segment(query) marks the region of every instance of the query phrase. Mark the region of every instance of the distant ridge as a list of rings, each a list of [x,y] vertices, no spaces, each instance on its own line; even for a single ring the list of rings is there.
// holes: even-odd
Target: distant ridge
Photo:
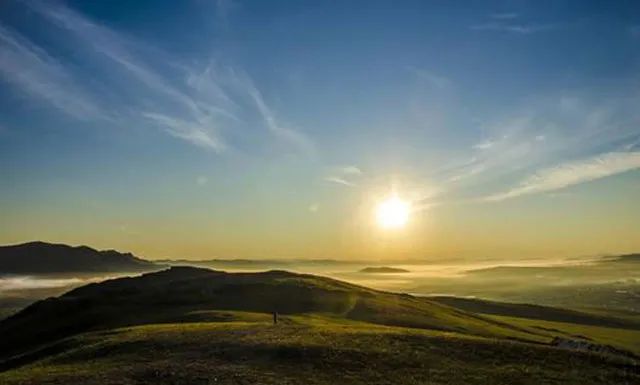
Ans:
[[[123,253],[113,250],[100,251],[87,246],[72,246],[61,244],[56,244],[38,241],[14,245],[0,246],[0,274],[43,274],[66,273],[95,272],[133,272],[157,270],[164,266],[137,257],[130,253]]]
[[[409,270],[398,268],[382,266],[383,267],[367,267],[360,270],[359,271],[359,272],[364,273],[407,273],[410,271]]]
[[[633,254],[629,254],[616,256],[611,259],[612,262],[627,262],[640,263],[640,253],[635,253]]]

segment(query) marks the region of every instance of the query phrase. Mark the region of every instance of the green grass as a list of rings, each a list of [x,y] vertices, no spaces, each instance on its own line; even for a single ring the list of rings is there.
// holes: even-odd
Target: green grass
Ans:
[[[607,345],[634,353],[640,356],[640,321],[637,317],[637,313],[621,310],[610,310],[598,308],[589,308],[574,310],[535,305],[507,303],[475,299],[451,297],[430,298],[435,301],[445,303],[464,310],[482,313],[488,318],[519,327],[527,331],[540,334],[542,338],[552,338],[556,336],[576,340],[584,340],[603,345]]]
[[[640,312],[627,309],[616,309],[597,307],[584,307],[582,308],[577,308],[576,310],[598,315],[610,317],[614,317],[620,319],[626,320],[640,325]]]
[[[419,328],[458,332],[467,334],[541,342],[547,341],[547,337],[536,332],[424,299],[407,295],[378,291],[328,278],[277,271],[258,273],[227,273],[195,268],[173,268],[166,271],[147,274],[140,277],[115,279],[98,284],[91,284],[74,290],[58,298],[38,302],[14,316],[0,322],[0,332],[5,342],[0,348],[0,359],[6,359],[50,342],[82,332],[128,326],[161,323],[208,321],[207,311],[238,311],[260,313],[302,314],[309,313],[330,314],[336,317],[382,325]]]
[[[567,338],[588,340],[595,343],[607,345],[632,352],[640,356],[640,330],[632,330],[628,329],[604,327],[571,323],[529,319],[501,316],[492,316],[492,318],[531,329],[537,330],[549,336],[558,336]]]
[[[29,384],[200,384],[492,384],[611,384],[638,383],[640,377],[631,371],[632,367],[614,358],[566,351],[545,346],[478,337],[454,333],[375,325],[320,315],[285,316],[280,324],[274,325],[255,314],[234,313],[235,321],[147,325],[85,334],[70,338],[69,349],[27,365],[0,374],[0,383],[8,385]]]
[[[9,318],[0,322],[0,359],[0,384],[319,384],[625,384],[640,383],[637,364],[628,357],[579,352],[553,348],[549,343],[554,336],[583,338],[637,352],[640,331],[481,314],[456,308],[429,299],[374,290],[327,278],[276,271],[260,273],[228,273],[192,268],[178,268],[134,278],[117,279],[76,289],[58,298],[40,302]],[[618,322],[603,315],[588,316],[560,309],[545,308],[543,314],[591,322]],[[512,305],[486,302],[493,309],[515,309]],[[520,316],[540,308],[518,306]],[[279,323],[273,326],[272,313],[276,309],[279,314]]]
[[[638,314],[629,311],[597,309],[583,309],[577,310],[530,304],[499,302],[473,298],[465,298],[446,296],[429,297],[430,300],[470,312],[477,313],[535,319],[579,324],[617,328],[640,330],[640,318],[632,318]]]

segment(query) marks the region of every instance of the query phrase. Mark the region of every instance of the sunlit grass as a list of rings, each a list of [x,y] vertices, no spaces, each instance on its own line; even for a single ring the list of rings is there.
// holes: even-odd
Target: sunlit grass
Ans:
[[[233,312],[238,321],[148,325],[123,328],[73,337],[75,348],[27,366],[0,374],[0,382],[4,384],[131,384],[135,383],[174,384],[213,383],[231,384],[246,383],[279,384],[285,383],[332,384],[339,378],[341,384],[396,383],[399,379],[408,384],[430,383],[441,384],[542,384],[546,383],[583,384],[601,383],[599,379],[607,379],[614,383],[630,378],[610,365],[608,358],[516,342],[438,331],[375,325],[321,314],[282,316],[278,325],[267,322],[258,315]]]

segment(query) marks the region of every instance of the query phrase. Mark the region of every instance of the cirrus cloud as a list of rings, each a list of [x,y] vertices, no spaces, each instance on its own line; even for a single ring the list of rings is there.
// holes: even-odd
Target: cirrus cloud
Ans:
[[[611,152],[589,158],[561,164],[557,166],[541,170],[523,181],[521,184],[507,191],[485,197],[485,201],[499,201],[520,196],[558,190],[571,186],[595,180],[632,170],[640,168],[640,152]]]

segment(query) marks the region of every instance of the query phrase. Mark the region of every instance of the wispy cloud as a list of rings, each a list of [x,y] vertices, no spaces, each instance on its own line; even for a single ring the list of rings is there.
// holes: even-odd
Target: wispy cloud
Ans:
[[[117,66],[117,70],[125,72],[134,80],[146,88],[143,98],[152,100],[154,105],[162,106],[161,110],[141,112],[141,116],[157,126],[164,127],[165,131],[176,137],[202,147],[207,147],[219,152],[226,147],[217,130],[216,113],[227,108],[209,100],[195,99],[182,90],[168,83],[157,71],[130,52],[129,46],[140,52],[147,50],[142,44],[93,22],[82,15],[64,6],[33,5],[35,10],[56,25],[72,34],[77,41],[84,43],[86,49],[110,60]]]
[[[489,31],[509,33],[526,35],[556,29],[560,26],[559,24],[537,23],[526,22],[520,19],[520,14],[513,12],[502,12],[490,14],[488,21],[470,26],[470,30],[481,31]]]
[[[47,51],[26,38],[0,27],[0,72],[7,81],[25,93],[47,102],[59,110],[77,119],[90,120],[110,117],[111,113],[121,119],[120,124],[156,127],[175,137],[200,147],[223,153],[230,146],[223,134],[230,129],[247,128],[253,123],[244,120],[245,116],[259,115],[270,133],[302,151],[313,152],[312,142],[303,134],[282,124],[250,77],[237,69],[212,65],[198,68],[197,62],[168,56],[155,48],[136,39],[97,23],[72,9],[58,3],[36,2],[28,6],[44,19],[44,27],[69,35],[64,41],[76,51],[82,52],[84,64],[91,63],[90,73],[82,71],[82,65],[54,59]],[[225,14],[232,6],[232,2],[222,1],[217,4],[218,11]],[[95,87],[98,83],[102,88],[84,90],[79,84]],[[108,100],[102,94],[106,88],[112,97]],[[104,105],[109,106],[109,115],[104,110]]]
[[[465,181],[478,184],[515,172],[525,172],[534,168],[549,167],[562,162],[568,158],[577,159],[599,153],[631,150],[630,145],[640,138],[640,132],[637,127],[640,122],[640,114],[634,106],[638,99],[635,92],[621,92],[619,98],[589,98],[585,95],[574,94],[570,96],[562,95],[529,102],[522,110],[508,117],[481,124],[479,129],[484,139],[471,146],[473,162],[468,162],[452,171],[448,179],[456,182]],[[604,95],[609,94],[603,90],[600,94]]]
[[[491,22],[487,23],[479,24],[470,27],[471,30],[480,31],[491,31],[521,34],[525,35],[553,30],[558,28],[558,24],[530,24],[524,23],[520,24],[516,23],[496,22]]]
[[[635,169],[640,168],[640,152],[613,152],[603,154],[593,157],[572,162],[565,163],[554,167],[542,170],[523,181],[520,185],[507,191],[486,197],[485,200],[490,201],[499,201],[524,195],[533,194],[552,191],[610,176]]]
[[[485,140],[480,142],[472,146],[473,149],[481,150],[485,150],[490,148],[494,146],[495,142],[495,141],[488,139]]]
[[[437,184],[445,194],[440,193],[430,200],[438,202],[482,202],[506,199],[510,197],[544,191],[557,180],[551,170],[564,170],[564,180],[571,183],[582,183],[570,180],[566,167],[586,166],[587,160],[608,165],[610,170],[616,170],[619,164],[628,164],[635,155],[624,155],[638,153],[640,114],[636,108],[640,95],[633,89],[623,90],[617,89],[617,97],[612,97],[608,89],[603,88],[594,93],[575,91],[528,100],[527,104],[503,117],[495,120],[479,123],[478,129],[480,139],[462,151],[460,157],[452,157],[450,162],[431,175],[425,185]],[[504,181],[524,181],[511,188],[504,188]],[[577,164],[567,163],[567,159],[584,159]],[[577,180],[588,177],[585,170]],[[607,173],[603,171],[600,177],[606,177]],[[610,153],[623,155],[605,155]],[[487,190],[496,192],[487,194]]]
[[[210,148],[219,152],[225,149],[226,146],[222,140],[209,134],[201,125],[196,124],[158,113],[148,112],[143,112],[142,116],[155,123],[160,127],[164,127],[166,132],[173,136],[184,140],[201,147]]]
[[[275,114],[265,102],[261,93],[254,85],[249,78],[245,76],[244,79],[244,84],[247,92],[254,102],[266,125],[273,134],[297,147],[299,149],[309,154],[314,152],[314,148],[311,141],[306,136],[300,132],[282,125],[276,120]]]
[[[326,176],[324,180],[328,182],[330,182],[347,186],[351,187],[355,186],[355,183],[349,181],[343,178],[335,176]]]
[[[350,166],[344,166],[338,169],[341,174],[346,175],[361,175],[362,173],[361,169],[359,167],[352,165],[348,165]]]
[[[109,117],[93,100],[93,97],[83,90],[77,83],[76,79],[63,68],[65,67],[44,50],[16,32],[0,26],[0,72],[5,80],[18,89],[33,97],[41,100],[71,116],[82,120],[101,119]]]
[[[329,171],[329,175],[324,178],[325,181],[352,187],[357,185],[355,180],[363,174],[362,170],[358,167],[354,165],[347,165],[333,168]]]

